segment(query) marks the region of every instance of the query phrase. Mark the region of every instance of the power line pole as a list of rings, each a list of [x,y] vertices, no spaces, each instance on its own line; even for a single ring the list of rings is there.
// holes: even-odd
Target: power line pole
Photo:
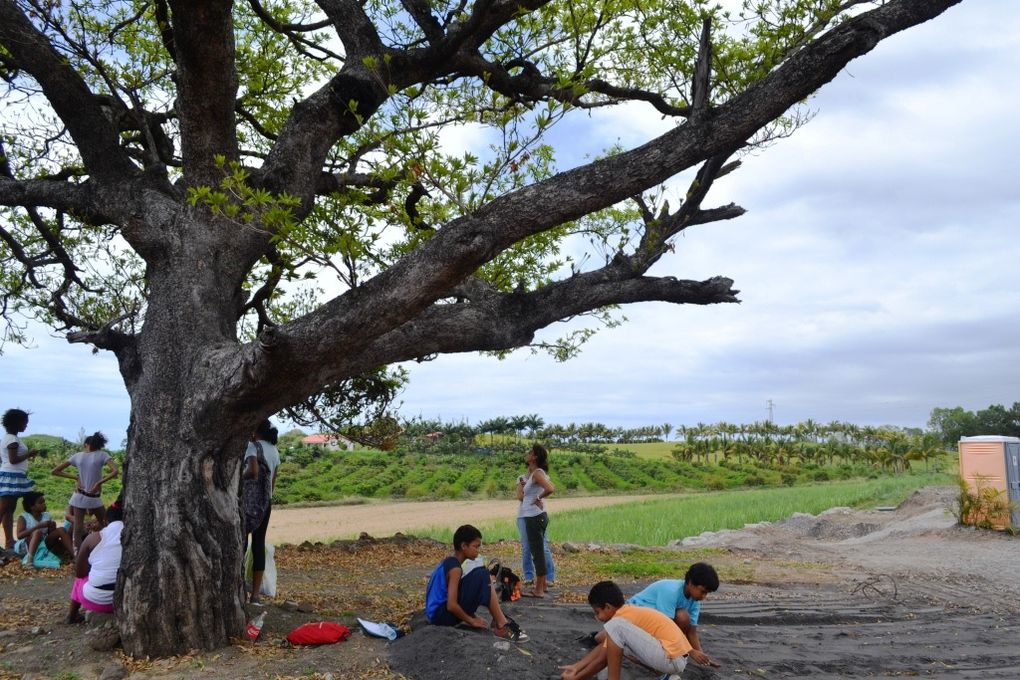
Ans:
[[[774,403],[772,399],[768,399],[766,403],[768,414],[767,422],[772,423],[773,421],[773,417]]]

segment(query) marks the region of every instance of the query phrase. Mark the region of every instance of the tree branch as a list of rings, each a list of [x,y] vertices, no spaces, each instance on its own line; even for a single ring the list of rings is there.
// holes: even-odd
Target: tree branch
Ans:
[[[137,174],[138,170],[120,146],[117,131],[102,111],[85,82],[74,70],[64,57],[56,52],[47,39],[20,10],[12,0],[0,0],[0,43],[10,54],[18,68],[30,74],[41,86],[44,94],[74,140],[89,174],[101,181],[117,181]]]
[[[181,151],[187,184],[215,186],[221,174],[215,164],[214,156],[221,155],[230,160],[236,159],[238,154],[234,113],[238,84],[236,69],[233,19],[229,0],[210,0],[198,3],[181,0],[170,0],[174,52],[176,56],[178,93],[177,108],[180,125]]]
[[[882,38],[932,18],[960,0],[894,0],[874,10],[848,20],[810,44],[749,89],[711,112],[704,120],[688,122],[635,149],[579,167],[505,195],[437,230],[434,236],[385,272],[324,304],[318,310],[264,334],[243,360],[247,366],[239,371],[249,385],[235,385],[237,391],[257,390],[277,372],[294,375],[288,367],[300,359],[319,384],[328,384],[336,375],[333,367],[345,357],[369,351],[386,334],[409,323],[430,308],[485,263],[523,239],[625,200],[704,160],[731,154],[757,131],[836,76],[849,61],[871,50]],[[632,299],[592,296],[590,302],[633,301],[643,286],[659,286],[658,297],[639,298],[687,301],[692,293],[679,284],[653,284],[643,279],[641,283],[628,282],[625,289],[635,295]],[[699,210],[691,219],[709,219],[713,213]],[[578,306],[564,299],[564,316]],[[375,366],[396,360],[394,356],[379,357]],[[634,275],[629,262],[619,266]]]
[[[699,51],[694,74],[691,97],[692,107],[692,116],[696,121],[705,117],[708,113],[710,86],[710,71],[712,52],[710,38],[710,31],[711,21],[708,17],[703,22],[699,46]]]
[[[102,210],[96,199],[96,189],[94,181],[87,181],[77,184],[64,181],[46,179],[30,180],[13,180],[8,173],[0,173],[0,205],[48,207],[74,214],[91,221],[100,222],[112,221],[113,211]]]
[[[464,304],[435,305],[416,319],[380,338],[378,344],[390,355],[399,357],[398,362],[435,354],[471,351],[492,351],[516,348],[530,343],[537,331],[565,318],[608,306],[652,301],[704,305],[739,302],[731,279],[716,277],[703,281],[679,280],[671,278],[621,276],[622,268],[610,264],[601,270],[576,276],[529,293],[509,293],[491,294]]]

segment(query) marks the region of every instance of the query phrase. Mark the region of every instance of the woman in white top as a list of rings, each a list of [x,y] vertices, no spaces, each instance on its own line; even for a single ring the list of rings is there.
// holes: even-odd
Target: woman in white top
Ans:
[[[17,435],[27,429],[29,414],[21,409],[10,409],[2,416],[2,424],[6,434],[0,443],[0,523],[5,533],[5,550],[11,550],[14,544],[13,517],[18,499],[34,489],[34,482],[27,476],[28,460],[38,455],[40,450],[29,450],[20,440]]]
[[[245,452],[242,475],[244,479],[257,479],[260,473],[258,462],[259,448],[266,463],[271,480],[271,488],[275,490],[276,475],[280,462],[280,457],[276,444],[278,440],[278,432],[268,419],[258,425]],[[252,558],[252,570],[253,574],[250,601],[254,604],[260,604],[260,593],[265,567],[265,539],[272,507],[271,502],[259,527],[251,532]],[[244,552],[247,551],[248,532],[245,532]]]
[[[519,502],[518,518],[523,518],[528,546],[535,568],[535,577],[534,588],[523,596],[540,598],[546,595],[548,568],[544,552],[546,530],[549,522],[543,500],[554,492],[555,488],[548,476],[548,451],[540,444],[533,444],[526,454],[525,461],[528,467],[528,474],[519,478],[517,492]]]

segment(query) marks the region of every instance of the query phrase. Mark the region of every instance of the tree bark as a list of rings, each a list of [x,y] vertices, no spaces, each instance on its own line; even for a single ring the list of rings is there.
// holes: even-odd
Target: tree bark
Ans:
[[[145,324],[128,360],[120,362],[132,404],[124,487],[125,519],[124,550],[118,586],[117,616],[126,653],[138,656],[178,654],[188,650],[220,648],[242,633],[244,622],[242,579],[241,529],[238,496],[242,453],[256,421],[268,413],[256,403],[244,403],[222,392],[224,365],[216,361],[209,348],[239,347],[233,329],[240,305],[240,289],[244,267],[242,250],[225,246],[222,233],[218,245],[210,247],[211,236],[227,227],[214,222],[188,221],[184,216],[176,222],[178,233],[165,257],[150,267],[151,298]]]

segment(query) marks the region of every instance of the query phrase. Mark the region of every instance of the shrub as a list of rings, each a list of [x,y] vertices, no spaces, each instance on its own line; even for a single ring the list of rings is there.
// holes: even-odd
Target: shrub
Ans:
[[[1009,501],[1004,491],[988,486],[986,480],[979,477],[975,479],[976,487],[973,492],[965,480],[959,479],[959,485],[960,489],[957,500],[956,513],[957,520],[962,524],[970,525],[985,529],[992,529],[997,522],[1003,522],[1009,525],[1009,513],[1016,509],[1016,504]]]
[[[408,487],[405,492],[405,498],[410,499],[422,498],[428,495],[428,491],[422,486],[417,484]]]
[[[725,479],[715,474],[705,476],[703,484],[707,489],[717,491],[726,489],[728,485]]]

